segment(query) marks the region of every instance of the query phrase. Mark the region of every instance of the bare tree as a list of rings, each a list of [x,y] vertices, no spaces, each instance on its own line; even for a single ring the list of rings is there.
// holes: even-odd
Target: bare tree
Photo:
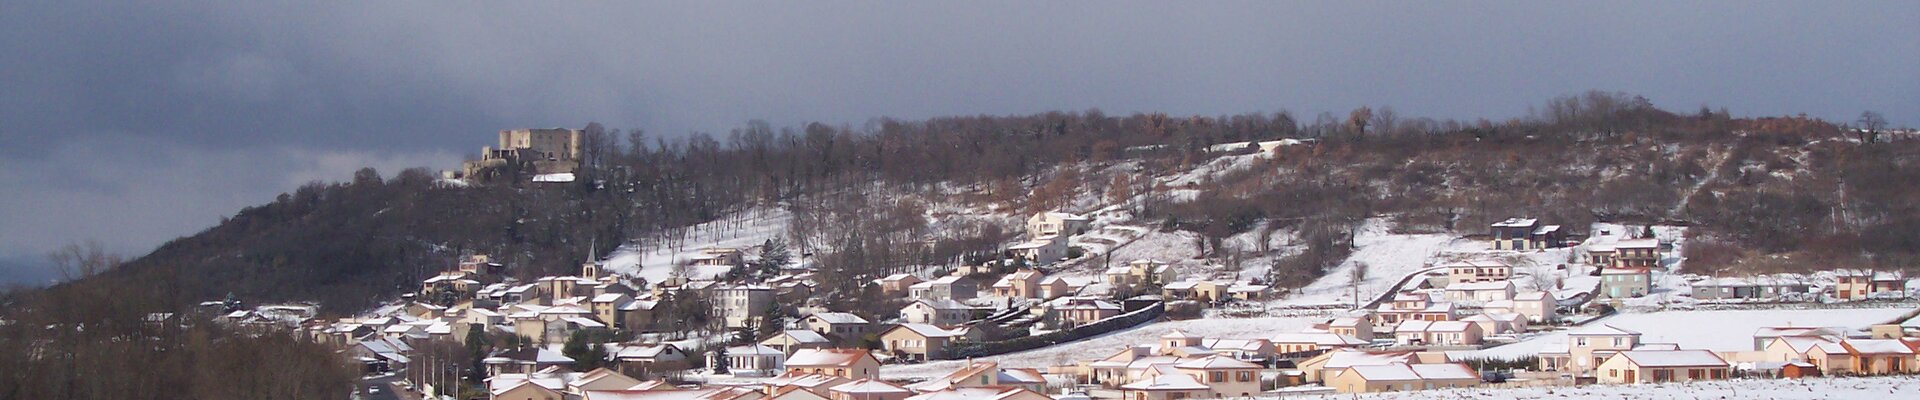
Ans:
[[[1864,111],[1857,121],[1859,125],[1857,132],[1863,143],[1872,143],[1876,141],[1878,136],[1886,127],[1888,123],[1880,113],[1873,111]]]
[[[96,240],[88,240],[82,243],[71,243],[47,254],[48,259],[52,262],[63,280],[69,281],[89,277],[105,271],[119,265],[123,262],[123,256],[106,252],[103,245]]]
[[[1364,135],[1367,127],[1371,121],[1373,113],[1370,107],[1362,106],[1353,110],[1350,114],[1348,123],[1356,135]]]
[[[1359,293],[1359,288],[1361,284],[1368,276],[1370,267],[1367,263],[1361,262],[1355,262],[1353,268],[1350,272],[1350,288],[1355,304],[1356,309],[1360,308],[1361,300]]]

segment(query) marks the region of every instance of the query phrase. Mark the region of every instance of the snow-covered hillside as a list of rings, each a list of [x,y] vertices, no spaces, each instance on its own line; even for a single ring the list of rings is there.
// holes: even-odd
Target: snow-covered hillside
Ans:
[[[608,271],[633,275],[651,282],[659,282],[678,274],[685,274],[690,279],[711,277],[725,274],[730,268],[722,266],[683,267],[692,256],[707,248],[720,247],[746,248],[762,244],[769,238],[785,235],[791,216],[782,209],[765,209],[736,215],[734,220],[723,220],[704,223],[685,230],[685,235],[674,240],[647,240],[645,245],[628,244],[621,247],[606,258]]]

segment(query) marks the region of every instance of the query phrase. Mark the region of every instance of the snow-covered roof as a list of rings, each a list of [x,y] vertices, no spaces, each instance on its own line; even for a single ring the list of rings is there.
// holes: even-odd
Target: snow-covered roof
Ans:
[[[751,345],[735,346],[726,348],[726,354],[730,356],[761,355],[784,355],[784,352],[772,347],[756,344]]]
[[[1590,326],[1568,332],[1567,334],[1571,336],[1617,336],[1621,335],[1640,336],[1640,332],[1619,328],[1609,324],[1600,324],[1598,325]]]
[[[910,390],[882,381],[870,379],[862,379],[839,385],[829,388],[830,391],[843,393],[856,394],[874,394],[897,393],[913,393]]]
[[[899,324],[895,329],[906,329],[924,337],[933,338],[948,338],[964,335],[964,330],[956,329],[951,330],[928,324],[916,323]]]
[[[867,320],[852,313],[834,312],[813,313],[812,318],[816,318],[823,322],[831,324],[864,324],[871,323]]]
[[[947,299],[919,299],[914,304],[923,304],[937,310],[970,310],[973,308],[963,303]]]
[[[1535,291],[1533,292],[1525,292],[1519,293],[1514,296],[1514,300],[1525,301],[1536,301],[1553,299],[1550,293],[1543,291]]]
[[[1514,288],[1513,282],[1506,280],[1498,281],[1449,284],[1444,290],[1451,291],[1469,291],[1510,290]]]
[[[798,344],[811,344],[830,343],[831,341],[815,331],[809,330],[786,330],[781,334],[786,337],[791,341]]]
[[[1620,240],[1614,243],[1613,247],[1617,249],[1654,249],[1659,247],[1659,240],[1652,238],[1641,238],[1639,239],[1630,239]]]
[[[1724,367],[1730,365],[1723,359],[1713,352],[1708,350],[1633,350],[1621,352],[1616,356],[1625,357],[1634,364],[1644,367],[1672,367],[1711,366]]]
[[[1405,351],[1378,353],[1359,351],[1337,351],[1330,356],[1324,367],[1329,368],[1348,368],[1356,366],[1374,365],[1405,364],[1415,360],[1413,351]]]
[[[1188,360],[1174,364],[1176,368],[1187,369],[1256,369],[1261,368],[1261,366],[1232,358],[1214,355],[1201,358]]]
[[[1538,220],[1533,218],[1522,218],[1514,217],[1490,225],[1493,227],[1532,227],[1538,224]]]
[[[1852,350],[1853,353],[1866,354],[1889,354],[1910,355],[1914,354],[1913,349],[1896,339],[1852,339],[1841,341],[1842,345]]]
[[[790,367],[807,366],[849,366],[854,364],[864,357],[871,357],[867,351],[858,349],[800,349],[790,356],[786,364]]]
[[[1311,343],[1320,346],[1355,346],[1367,344],[1368,342],[1354,337],[1329,333],[1285,333],[1275,335],[1270,340],[1275,344]]]
[[[1122,389],[1142,391],[1182,391],[1207,390],[1211,387],[1200,383],[1191,376],[1184,374],[1173,373],[1159,375],[1150,380],[1133,382],[1122,386]]]

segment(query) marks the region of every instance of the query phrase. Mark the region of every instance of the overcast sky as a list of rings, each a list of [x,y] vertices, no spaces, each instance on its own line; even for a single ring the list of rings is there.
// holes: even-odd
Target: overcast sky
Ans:
[[[1897,125],[1920,123],[1920,2],[1418,2],[1098,3],[868,2],[692,2],[668,4],[336,2],[297,6],[251,2],[148,2],[117,4],[24,0],[0,8],[0,281],[44,282],[42,254],[64,243],[93,238],[133,256],[312,180],[343,180],[362,165],[390,174],[410,166],[449,168],[505,128],[604,125],[670,135],[693,131],[724,132],[756,117],[784,126],[813,121],[859,125],[870,118],[1022,113],[1099,108],[1113,115],[1141,111],[1215,115],[1288,109],[1303,116],[1367,105],[1394,107],[1404,116],[1511,118],[1553,96],[1597,89],[1642,94],[1664,108],[1728,107],[1736,116],[1806,114],[1849,122],[1863,110],[1879,110]]]

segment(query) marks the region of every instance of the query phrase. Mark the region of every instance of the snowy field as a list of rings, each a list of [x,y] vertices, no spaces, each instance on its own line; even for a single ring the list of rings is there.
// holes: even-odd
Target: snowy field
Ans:
[[[1903,315],[1912,308],[1883,308],[1843,309],[1670,311],[1646,313],[1625,313],[1593,322],[1641,332],[1643,343],[1677,343],[1681,348],[1726,351],[1752,351],[1752,334],[1760,328],[1772,326],[1803,326],[1842,327],[1852,331],[1862,330],[1870,325],[1888,322]],[[1566,342],[1565,330],[1536,336],[1518,343],[1481,350],[1449,353],[1456,356],[1470,358],[1497,358],[1506,359],[1536,354],[1549,344]]]
[[[1814,378],[1793,380],[1775,379],[1746,379],[1726,381],[1706,381],[1687,383],[1626,385],[1592,385],[1580,387],[1452,389],[1369,394],[1320,395],[1288,398],[1317,399],[1545,399],[1764,399],[1792,400],[1813,399],[1898,399],[1915,397],[1920,376],[1891,376],[1863,378]]]
[[[677,245],[668,240],[653,238],[646,240],[644,246],[630,243],[621,247],[608,256],[606,268],[610,271],[629,274],[645,279],[649,282],[660,282],[680,272],[688,273],[688,278],[702,278],[725,274],[730,268],[719,266],[687,268],[684,272],[679,266],[688,262],[689,258],[710,247],[746,248],[760,245],[770,238],[785,235],[791,216],[782,209],[766,209],[737,215],[732,219],[703,223],[687,230]]]
[[[1360,303],[1364,303],[1392,290],[1406,275],[1432,266],[1436,255],[1456,240],[1456,236],[1445,234],[1415,234],[1409,235],[1393,234],[1388,231],[1391,224],[1384,219],[1372,219],[1365,223],[1355,238],[1356,250],[1349,258],[1320,278],[1297,291],[1293,295],[1275,302],[1278,306],[1299,306],[1350,305],[1355,303],[1352,292],[1352,272],[1360,262],[1366,264],[1368,271],[1359,288]]]
[[[1244,319],[1201,319],[1152,323],[1083,340],[1044,348],[989,357],[983,357],[978,360],[999,362],[1005,368],[1043,368],[1055,365],[1069,365],[1077,361],[1103,358],[1132,345],[1152,345],[1164,334],[1176,330],[1210,338],[1248,339],[1269,338],[1276,334],[1297,332],[1317,322],[1322,322],[1333,317],[1265,317]],[[960,367],[965,362],[955,360],[909,365],[889,365],[882,368],[881,375],[887,379],[930,378],[948,373]]]

